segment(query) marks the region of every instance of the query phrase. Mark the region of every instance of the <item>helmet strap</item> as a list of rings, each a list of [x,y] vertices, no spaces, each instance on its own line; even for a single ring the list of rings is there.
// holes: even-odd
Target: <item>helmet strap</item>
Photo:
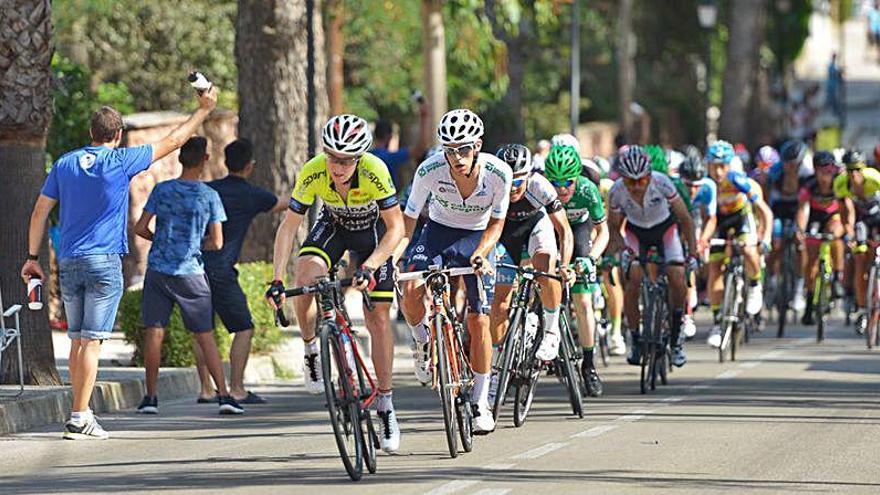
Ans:
[[[474,171],[474,169],[477,163],[478,155],[480,153],[474,152],[474,154],[470,168],[466,175],[469,179],[471,177]]]

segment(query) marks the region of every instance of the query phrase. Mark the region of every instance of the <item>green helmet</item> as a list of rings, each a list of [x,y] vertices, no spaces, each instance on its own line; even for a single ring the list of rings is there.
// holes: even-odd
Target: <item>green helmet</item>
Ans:
[[[546,177],[551,180],[563,180],[570,179],[580,176],[582,168],[580,156],[577,150],[572,146],[558,145],[552,147],[544,163]]]
[[[660,145],[646,145],[645,149],[651,161],[653,171],[659,172],[668,175],[668,162],[665,150]]]

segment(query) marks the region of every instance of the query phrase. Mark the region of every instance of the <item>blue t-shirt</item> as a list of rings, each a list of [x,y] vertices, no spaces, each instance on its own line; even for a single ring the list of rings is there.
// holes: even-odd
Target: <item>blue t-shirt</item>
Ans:
[[[693,183],[700,186],[693,197],[691,201],[693,207],[700,210],[705,216],[713,216],[717,214],[717,186],[711,178],[706,177]]]
[[[153,150],[151,144],[137,147],[112,149],[104,146],[88,146],[69,152],[56,160],[41,190],[41,194],[58,201],[60,205],[60,243],[56,248],[59,259],[98,254],[128,254],[127,232],[129,199],[129,183],[132,177],[150,167]]]
[[[872,33],[876,33],[880,32],[880,10],[873,8],[868,11],[868,18],[869,28]]]
[[[222,250],[205,252],[203,257],[206,266],[210,269],[221,269],[233,267],[238,261],[245,236],[254,217],[259,213],[270,211],[277,203],[277,197],[265,189],[252,185],[242,178],[231,175],[224,178],[206,184],[219,193],[227,218],[223,225],[224,244]]]
[[[402,148],[395,152],[391,152],[385,148],[374,148],[369,152],[381,159],[387,166],[396,189],[398,191],[402,190],[402,186],[399,182],[399,169],[406,164],[410,157],[409,150],[408,148]]]
[[[226,215],[218,193],[203,182],[176,179],[156,184],[143,210],[156,216],[155,234],[148,258],[148,269],[170,275],[187,275],[204,273],[201,246],[208,224],[226,221]]]

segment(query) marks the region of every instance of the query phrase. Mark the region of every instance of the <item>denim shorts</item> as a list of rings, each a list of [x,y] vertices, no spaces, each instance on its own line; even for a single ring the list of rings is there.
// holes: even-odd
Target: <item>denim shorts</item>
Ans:
[[[108,339],[113,329],[119,303],[123,294],[122,256],[118,254],[103,254],[99,255],[86,255],[59,260],[60,284],[61,292],[68,324],[68,336],[72,339]]]

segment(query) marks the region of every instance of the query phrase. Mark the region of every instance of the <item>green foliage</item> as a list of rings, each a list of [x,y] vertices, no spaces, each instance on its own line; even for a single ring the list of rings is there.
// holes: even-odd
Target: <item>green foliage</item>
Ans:
[[[769,3],[766,30],[766,41],[775,55],[780,68],[793,62],[798,56],[809,34],[809,22],[813,7],[811,0],[786,0],[790,7],[788,12],[780,12],[778,4],[782,3],[778,0],[773,0]]]
[[[264,262],[239,264],[239,281],[246,296],[253,317],[255,328],[252,344],[252,354],[267,354],[274,350],[282,343],[282,331],[274,324],[274,317],[267,305],[263,303],[266,281],[272,279],[272,265]],[[179,308],[175,306],[168,326],[165,330],[165,336],[162,349],[162,366],[179,367],[193,366],[195,361],[193,356],[191,334],[185,329]],[[141,321],[142,290],[126,291],[120,304],[118,314],[118,323],[124,333],[126,342],[135,346],[134,362],[139,366],[143,366],[143,342],[145,331]],[[219,319],[215,318],[216,327],[214,334],[222,358],[227,359],[232,337]]]
[[[124,114],[134,111],[134,100],[124,83],[100,82],[94,90],[91,85],[91,75],[87,67],[74,63],[56,52],[52,60],[52,70],[55,81],[53,91],[54,111],[46,148],[50,163],[66,152],[86,144],[90,141],[89,126],[91,115],[98,107],[109,104]]]
[[[192,109],[196,104],[185,78],[188,70],[199,69],[221,88],[219,106],[237,108],[236,91],[237,74],[234,55],[235,17],[237,9],[236,0],[195,0],[184,2],[173,0],[155,0],[148,2],[137,0],[66,0],[53,2],[53,21],[56,27],[57,47],[62,54],[88,67],[94,81],[123,83],[134,97],[134,107],[136,111]]]

